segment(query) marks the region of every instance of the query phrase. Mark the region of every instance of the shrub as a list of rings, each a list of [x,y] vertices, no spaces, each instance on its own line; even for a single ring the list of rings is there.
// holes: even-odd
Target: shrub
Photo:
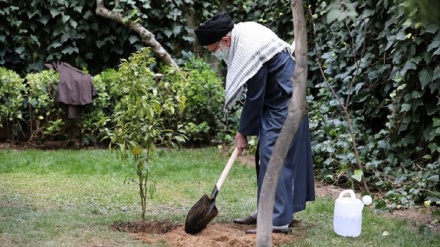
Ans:
[[[79,124],[82,132],[81,144],[86,146],[91,145],[100,145],[103,139],[107,138],[107,129],[111,128],[110,116],[113,115],[116,104],[116,99],[120,97],[119,92],[116,96],[111,94],[110,89],[113,88],[118,81],[119,75],[117,70],[109,69],[93,77],[93,83],[97,92],[97,96],[93,100],[92,104],[85,106],[83,114]]]
[[[9,136],[16,136],[21,128],[19,121],[23,119],[23,107],[25,98],[23,96],[27,94],[27,89],[24,83],[24,79],[19,76],[15,71],[9,70],[0,67],[0,128],[6,126],[9,128],[12,127],[13,134]]]
[[[64,112],[62,108],[55,103],[55,96],[57,87],[59,80],[59,73],[53,70],[45,70],[37,73],[29,73],[26,77],[26,81],[28,89],[27,102],[25,105],[27,108],[26,120],[28,128],[27,133],[29,133],[28,141],[33,142],[40,143],[45,141],[54,139],[58,136],[65,136],[65,122],[63,119]]]

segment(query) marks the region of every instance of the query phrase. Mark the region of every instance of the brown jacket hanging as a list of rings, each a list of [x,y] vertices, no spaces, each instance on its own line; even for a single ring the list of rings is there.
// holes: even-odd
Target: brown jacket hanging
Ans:
[[[87,105],[92,103],[93,99],[97,94],[90,75],[74,67],[67,63],[62,62],[62,63],[45,64],[45,67],[53,69],[59,71],[59,82],[56,93],[55,97],[55,101],[67,105],[67,115],[69,119],[80,119],[83,106]]]

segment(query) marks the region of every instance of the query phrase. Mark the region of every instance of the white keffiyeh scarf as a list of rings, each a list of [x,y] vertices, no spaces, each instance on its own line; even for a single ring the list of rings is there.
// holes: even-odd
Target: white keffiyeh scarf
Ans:
[[[274,32],[262,25],[254,22],[242,22],[235,25],[231,33],[231,43],[228,61],[225,61],[228,67],[226,78],[226,88],[225,111],[229,111],[240,98],[243,92],[245,83],[256,74],[263,64],[269,60],[275,55],[284,50],[288,50],[290,54],[292,54],[292,50],[289,44],[279,38]]]

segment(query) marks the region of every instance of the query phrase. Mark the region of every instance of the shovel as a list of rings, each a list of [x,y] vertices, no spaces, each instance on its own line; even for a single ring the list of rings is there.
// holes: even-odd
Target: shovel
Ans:
[[[202,198],[198,200],[190,210],[186,218],[185,225],[185,232],[189,234],[195,234],[199,232],[205,228],[214,217],[218,214],[218,210],[215,205],[215,200],[220,189],[232,166],[238,154],[237,148],[235,148],[224,169],[219,179],[212,192],[211,198],[205,194]]]

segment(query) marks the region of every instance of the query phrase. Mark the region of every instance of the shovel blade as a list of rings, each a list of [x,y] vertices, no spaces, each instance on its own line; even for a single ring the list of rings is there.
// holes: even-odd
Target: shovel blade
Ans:
[[[202,198],[197,201],[188,213],[185,223],[185,232],[189,234],[195,234],[199,232],[205,228],[209,223],[212,219],[216,217],[218,213],[218,210],[215,205],[215,199],[211,199],[205,194]]]

